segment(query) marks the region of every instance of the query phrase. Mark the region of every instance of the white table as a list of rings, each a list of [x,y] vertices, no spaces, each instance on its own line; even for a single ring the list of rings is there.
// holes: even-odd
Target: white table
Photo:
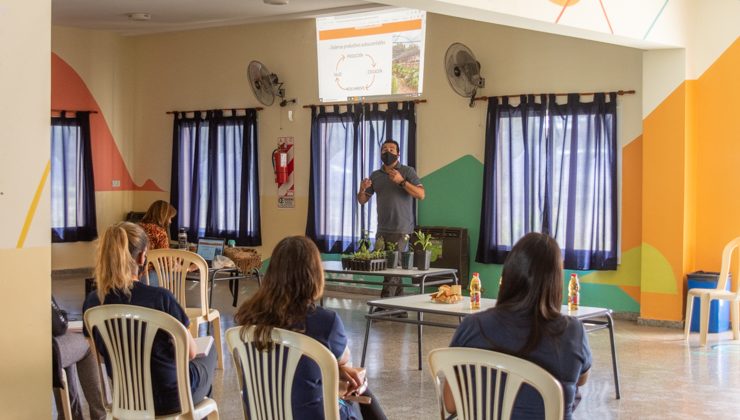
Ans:
[[[443,304],[433,302],[428,294],[412,295],[373,300],[367,302],[369,309],[366,319],[366,328],[360,365],[364,367],[368,340],[372,322],[377,320],[413,324],[417,325],[418,351],[418,369],[422,370],[422,325],[449,328],[457,328],[461,319],[465,316],[495,307],[496,299],[481,298],[481,310],[470,310],[469,301],[466,297],[461,302],[453,304]],[[580,306],[577,311],[569,311],[566,305],[562,305],[561,313],[572,316],[581,321],[588,332],[607,328],[609,332],[616,398],[620,399],[619,375],[614,336],[614,325],[610,309]],[[426,313],[458,317],[458,324],[429,321],[425,321],[423,317]],[[397,314],[402,312],[417,312],[417,319],[408,319],[393,317]],[[385,309],[385,311],[373,312],[377,308]]]
[[[459,284],[457,276],[457,270],[452,268],[429,268],[428,270],[406,269],[397,268],[374,271],[368,271],[345,269],[342,268],[341,261],[324,261],[322,263],[325,274],[353,274],[371,276],[380,276],[385,278],[394,277],[406,277],[412,279],[412,284],[408,285],[404,284],[394,285],[395,286],[418,288],[419,293],[424,293],[424,288],[428,286],[433,286],[443,284]],[[382,285],[383,283],[375,281],[334,278],[327,277],[325,281],[354,284],[359,284]],[[443,276],[447,278],[426,281],[430,277],[436,277]],[[418,284],[413,284],[416,279],[418,279]]]

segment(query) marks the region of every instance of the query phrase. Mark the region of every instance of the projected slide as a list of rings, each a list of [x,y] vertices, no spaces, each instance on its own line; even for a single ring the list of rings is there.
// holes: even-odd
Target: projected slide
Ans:
[[[422,93],[425,27],[425,12],[411,9],[392,9],[373,12],[316,18],[317,36],[319,97],[322,102],[345,101],[361,97],[373,96],[398,95],[418,96]]]

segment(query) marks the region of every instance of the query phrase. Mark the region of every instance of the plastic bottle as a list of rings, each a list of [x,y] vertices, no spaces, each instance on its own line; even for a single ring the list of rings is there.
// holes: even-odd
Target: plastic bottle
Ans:
[[[574,311],[578,310],[580,301],[580,297],[579,288],[580,290],[579,280],[577,274],[572,273],[570,277],[568,288],[568,307],[569,311]]]
[[[481,291],[481,282],[479,277],[479,273],[475,272],[470,282],[469,288],[470,292],[470,308],[474,310],[480,309]]]
[[[179,229],[178,238],[178,248],[181,249],[188,250],[188,239],[187,232],[185,228],[181,228]]]

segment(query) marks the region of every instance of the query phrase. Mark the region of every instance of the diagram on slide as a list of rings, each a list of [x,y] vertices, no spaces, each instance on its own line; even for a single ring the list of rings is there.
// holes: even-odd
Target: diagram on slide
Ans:
[[[403,9],[388,12],[388,16],[362,15],[351,17],[317,19],[317,38],[319,97],[322,102],[345,101],[352,98],[398,94],[411,95],[420,95],[423,86],[424,30],[424,12]]]

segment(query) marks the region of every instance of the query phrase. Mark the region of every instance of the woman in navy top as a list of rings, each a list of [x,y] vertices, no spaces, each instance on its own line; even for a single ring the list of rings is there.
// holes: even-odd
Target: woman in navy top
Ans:
[[[302,333],[320,342],[336,356],[341,376],[350,382],[349,393],[362,385],[350,363],[350,355],[343,323],[335,312],[316,306],[314,302],[322,296],[324,287],[324,275],[319,251],[315,244],[304,236],[286,237],[277,244],[271,256],[270,263],[260,288],[252,297],[241,305],[235,316],[235,323],[245,326],[255,325],[255,340],[259,350],[269,349],[272,328],[282,328]],[[323,419],[322,385],[320,369],[316,363],[304,357],[299,363],[292,388],[292,412],[295,419]],[[365,420],[386,418],[376,398],[368,390],[361,394],[372,398],[372,404],[361,405],[358,411],[355,405],[339,401],[341,419],[357,419],[359,411]]]
[[[591,354],[584,327],[577,319],[561,314],[563,282],[561,256],[559,247],[555,240],[545,234],[529,233],[519,240],[510,252],[504,264],[498,298],[494,308],[466,317],[456,331],[451,342],[450,347],[469,347],[492,350],[516,356],[530,361],[542,367],[559,380],[563,388],[564,400],[564,419],[571,420],[577,388],[585,383],[591,366]],[[525,383],[517,396],[512,414],[512,419],[525,419],[544,418],[544,404],[538,392]],[[448,411],[456,412],[449,386],[445,385],[445,404]]]
[[[140,226],[127,222],[121,222],[108,228],[100,240],[95,271],[95,278],[97,290],[90,293],[83,306],[83,312],[90,308],[104,304],[130,304],[158,310],[167,313],[180,321],[187,328],[189,324],[189,320],[183,309],[169,290],[140,283],[138,280],[146,265],[146,254],[148,246],[147,235]],[[151,364],[152,383],[156,415],[172,414],[180,411],[178,392],[174,347],[166,333],[159,331],[155,337],[152,349]],[[197,403],[210,394],[216,363],[216,352],[212,351],[205,357],[195,359],[196,344],[188,332],[189,340],[188,348],[190,357],[189,370],[193,402]],[[111,367],[104,343],[100,336],[96,335],[96,346],[105,359],[108,375],[112,376]]]

